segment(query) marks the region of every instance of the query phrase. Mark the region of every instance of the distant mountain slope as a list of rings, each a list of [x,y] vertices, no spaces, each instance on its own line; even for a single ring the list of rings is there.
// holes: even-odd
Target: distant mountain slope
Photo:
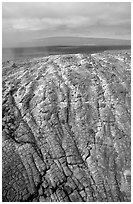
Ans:
[[[48,38],[44,38],[40,39],[30,42],[31,46],[35,45],[38,46],[51,46],[55,45],[58,46],[56,45],[65,46],[71,46],[88,45],[130,45],[131,43],[131,41],[129,40],[113,39],[105,38],[95,38],[79,37],[46,37]]]
[[[32,47],[49,46],[72,46],[89,45],[99,46],[110,45],[117,45],[115,46],[122,45],[131,45],[131,41],[129,40],[116,39],[102,38],[97,38],[79,37],[69,37],[59,36],[57,37],[46,37],[38,39],[35,39],[27,42],[27,41],[20,43],[15,46],[10,45],[10,47]]]

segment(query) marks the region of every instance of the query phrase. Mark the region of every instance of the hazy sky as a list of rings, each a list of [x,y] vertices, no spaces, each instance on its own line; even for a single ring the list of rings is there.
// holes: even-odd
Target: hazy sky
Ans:
[[[98,37],[116,38],[125,39],[130,39],[131,35],[131,3],[110,3],[100,3],[82,2],[84,3],[76,2],[72,2],[64,3],[60,2],[56,3],[49,2],[39,3],[32,2],[32,3],[25,2],[15,3],[2,3],[2,37],[3,47],[8,46],[14,46],[25,41],[32,41],[34,40],[52,36],[75,36]]]

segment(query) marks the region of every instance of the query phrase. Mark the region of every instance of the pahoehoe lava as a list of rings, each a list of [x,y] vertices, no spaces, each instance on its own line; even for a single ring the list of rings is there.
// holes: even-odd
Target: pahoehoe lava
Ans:
[[[131,201],[131,129],[130,125],[131,87],[131,54],[129,50],[108,51],[94,54],[74,54],[50,56],[22,61],[19,60],[4,62],[3,66],[2,125],[2,185],[2,194],[4,202],[31,202],[92,202],[100,202],[105,201],[110,202],[127,201]]]

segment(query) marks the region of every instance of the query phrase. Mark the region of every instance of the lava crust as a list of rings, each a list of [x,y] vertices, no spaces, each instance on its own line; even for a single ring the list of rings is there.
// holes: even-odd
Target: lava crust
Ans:
[[[3,82],[2,129],[3,133],[2,137],[3,149],[2,159],[3,165],[2,179],[3,201],[10,202],[68,202],[116,202],[131,201],[131,160],[130,156],[131,130],[130,124],[131,88],[130,66],[131,62],[130,55],[130,50],[116,51],[109,51],[93,54],[81,54],[59,55],[31,59],[24,61],[17,60],[3,63]]]

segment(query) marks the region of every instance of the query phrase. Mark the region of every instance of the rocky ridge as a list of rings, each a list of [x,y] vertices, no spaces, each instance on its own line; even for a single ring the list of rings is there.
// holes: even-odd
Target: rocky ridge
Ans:
[[[130,74],[131,54],[129,50],[121,51],[107,51],[100,53],[92,54],[58,55],[24,61],[9,62],[3,63],[3,93],[2,116],[2,147],[3,151],[2,158],[3,165],[2,180],[3,184],[2,189],[3,201],[11,202],[16,201],[31,202],[91,202],[110,201],[114,202],[123,201],[130,201],[131,197],[131,160],[130,156],[131,130],[130,124],[131,82]]]

